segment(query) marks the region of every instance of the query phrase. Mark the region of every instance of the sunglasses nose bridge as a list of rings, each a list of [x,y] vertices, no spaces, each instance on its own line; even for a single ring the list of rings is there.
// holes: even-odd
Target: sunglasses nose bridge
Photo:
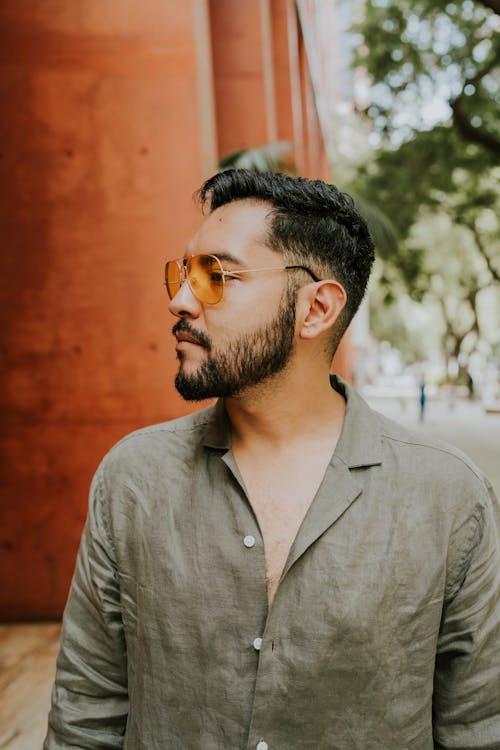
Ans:
[[[184,276],[180,281],[174,294],[169,303],[169,309],[171,313],[179,318],[185,316],[189,318],[197,318],[201,310],[200,302],[192,289],[188,279]],[[189,283],[183,283],[185,279]]]
[[[197,302],[201,302],[199,295],[196,291],[195,285],[193,283],[192,272],[193,262],[193,258],[196,258],[198,256],[192,256],[188,259],[184,259],[181,264],[181,284],[182,286],[186,280],[187,282],[187,287],[189,290],[190,294],[194,297]]]
[[[179,288],[183,286],[183,285],[187,279],[187,275],[186,264],[184,260],[179,260],[181,261],[177,261],[179,269]]]
[[[168,261],[165,268],[165,284],[167,288],[168,294],[171,301],[179,294],[187,278],[185,265],[182,259],[175,259],[177,260]],[[177,274],[173,271],[175,266],[177,269]]]

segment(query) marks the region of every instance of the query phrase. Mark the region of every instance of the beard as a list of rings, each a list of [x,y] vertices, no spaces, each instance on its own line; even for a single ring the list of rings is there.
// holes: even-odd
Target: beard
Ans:
[[[245,389],[262,383],[286,368],[294,349],[295,323],[296,311],[295,290],[288,288],[283,294],[277,314],[273,320],[254,331],[247,333],[228,343],[223,351],[213,352],[212,342],[209,337],[194,330],[186,320],[180,320],[174,327],[173,332],[184,331],[195,337],[200,344],[207,349],[207,359],[191,374],[184,372],[181,358],[181,364],[175,380],[175,387],[184,399],[190,401],[199,401],[214,397],[223,398],[237,396]]]

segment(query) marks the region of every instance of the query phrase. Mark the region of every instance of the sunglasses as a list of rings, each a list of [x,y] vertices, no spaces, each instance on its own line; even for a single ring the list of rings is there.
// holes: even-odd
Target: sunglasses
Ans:
[[[310,269],[301,265],[290,265],[278,267],[269,267],[231,271],[227,271],[223,269],[220,259],[216,255],[201,254],[181,259],[168,261],[165,266],[165,283],[170,300],[176,295],[183,283],[187,280],[190,289],[197,300],[205,304],[216,304],[222,300],[225,283],[225,279],[238,277],[242,274],[266,271],[301,269],[305,271],[316,281],[320,280]]]

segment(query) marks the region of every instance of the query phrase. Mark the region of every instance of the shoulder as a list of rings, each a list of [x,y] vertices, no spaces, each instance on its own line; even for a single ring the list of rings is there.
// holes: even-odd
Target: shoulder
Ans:
[[[190,415],[166,422],[144,427],[125,436],[113,446],[103,459],[98,470],[105,483],[119,477],[155,472],[162,466],[180,459],[186,461],[199,449],[208,426],[214,420],[214,405]]]
[[[115,444],[108,455],[111,455],[125,450],[134,449],[143,444],[149,444],[158,440],[168,440],[176,436],[181,438],[203,430],[204,427],[212,421],[214,413],[214,406],[210,406],[195,413],[165,422],[152,425],[139,429],[126,435]]]
[[[500,505],[490,482],[469,457],[457,448],[443,441],[428,438],[416,431],[410,430],[376,412],[371,412],[377,421],[381,438],[383,457],[381,465],[380,490],[384,497],[393,496],[398,498],[397,503],[408,508],[418,544],[424,549],[442,549],[443,535],[448,538],[447,549],[447,572],[446,597],[453,596],[460,585],[474,555],[480,548],[483,538],[490,538],[490,549],[497,548],[500,531]],[[422,536],[425,529],[425,542]]]
[[[417,485],[422,493],[431,498],[435,498],[450,510],[461,507],[471,510],[475,507],[477,515],[490,501],[493,487],[483,473],[469,457],[456,447],[443,441],[426,437],[416,431],[408,429],[379,413],[373,412],[374,416],[378,421],[386,469],[398,474],[404,482]]]
[[[482,473],[470,458],[459,449],[447,442],[425,436],[418,432],[407,428],[380,413],[374,411],[373,413],[378,421],[380,432],[385,445],[407,460],[411,460],[413,455],[415,461],[424,459],[440,466],[452,467],[456,470],[482,478]]]
[[[382,473],[395,477],[400,476],[411,476],[422,481],[446,481],[453,478],[467,479],[474,483],[484,483],[484,478],[482,473],[469,457],[455,447],[445,442],[433,439],[415,430],[409,429],[372,408],[356,390],[336,377],[332,385],[347,397],[346,430],[347,435],[342,448],[345,460],[351,467],[378,464],[382,467]]]

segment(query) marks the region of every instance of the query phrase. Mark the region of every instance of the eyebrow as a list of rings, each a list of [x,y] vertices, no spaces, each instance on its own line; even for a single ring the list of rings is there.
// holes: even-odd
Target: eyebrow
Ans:
[[[228,262],[240,267],[244,267],[245,263],[228,251],[222,250],[217,250],[213,252],[201,253],[207,255],[213,255],[217,257],[221,262]],[[183,258],[189,257],[189,253],[187,250]],[[194,253],[194,255],[198,255],[200,253]]]
[[[229,262],[240,267],[245,265],[241,260],[236,257],[231,253],[223,250],[217,251],[212,254],[216,256],[220,261],[224,261]]]

